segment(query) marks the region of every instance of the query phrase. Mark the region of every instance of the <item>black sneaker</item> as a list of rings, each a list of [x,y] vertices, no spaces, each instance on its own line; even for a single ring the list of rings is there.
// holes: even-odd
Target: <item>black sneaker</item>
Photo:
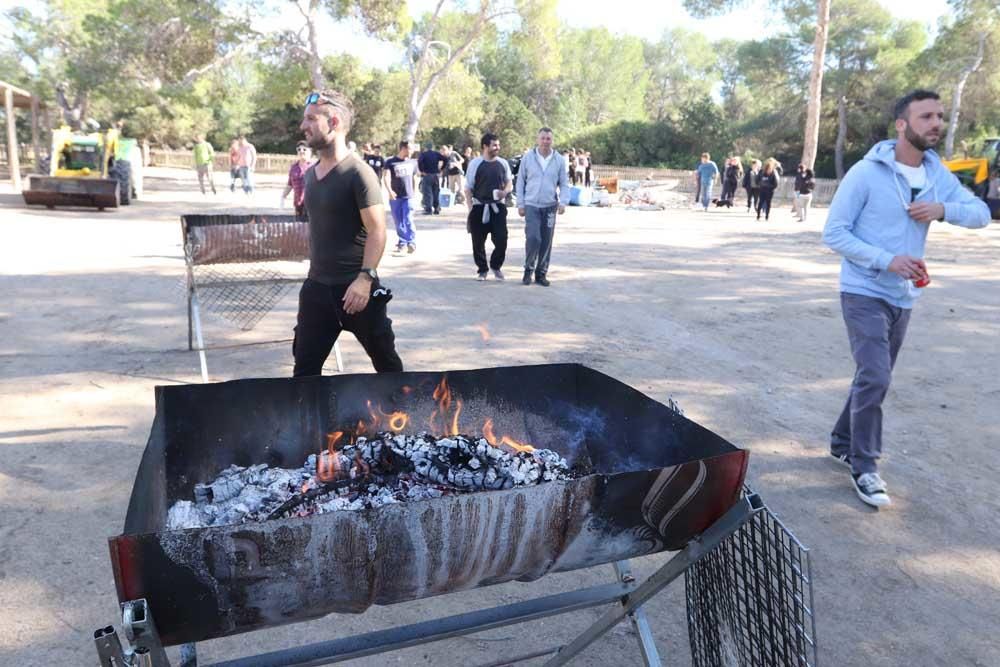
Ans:
[[[885,483],[877,473],[851,474],[854,487],[859,498],[864,502],[869,505],[877,508],[887,506],[891,504],[891,500],[886,491],[886,487]]]
[[[531,270],[525,270],[522,279],[522,283],[525,285],[530,285],[532,281],[532,274]]]
[[[839,464],[849,469],[852,469],[851,459],[849,454],[836,454],[830,451],[830,456]]]
[[[536,275],[535,279],[535,283],[542,286],[546,287],[550,285],[550,281],[543,275]]]

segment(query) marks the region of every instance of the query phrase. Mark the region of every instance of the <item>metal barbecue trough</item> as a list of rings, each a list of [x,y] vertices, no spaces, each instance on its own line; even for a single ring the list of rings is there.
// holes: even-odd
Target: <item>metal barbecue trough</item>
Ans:
[[[109,540],[112,566],[132,648],[124,653],[112,627],[94,633],[103,664],[168,664],[162,646],[186,644],[339,613],[361,613],[373,604],[384,605],[615,562],[618,582],[466,615],[225,663],[229,665],[318,665],[607,603],[621,602],[585,635],[556,653],[553,664],[565,662],[627,615],[637,627],[646,664],[659,663],[640,605],[742,526],[761,506],[758,497],[742,495],[748,454],[670,408],[606,375],[574,363],[461,371],[242,380],[215,384],[156,387],[156,417],[134,484],[123,534]],[[232,464],[294,467],[325,446],[327,433],[364,421],[373,409],[405,412],[413,424],[433,423],[440,406],[431,395],[444,376],[460,408],[461,432],[475,434],[486,418],[515,439],[557,451],[582,473],[576,479],[311,516],[187,530],[165,530],[167,508]],[[624,560],[666,550],[682,551],[642,585],[634,581]],[[187,664],[196,664],[192,646],[185,650]]]

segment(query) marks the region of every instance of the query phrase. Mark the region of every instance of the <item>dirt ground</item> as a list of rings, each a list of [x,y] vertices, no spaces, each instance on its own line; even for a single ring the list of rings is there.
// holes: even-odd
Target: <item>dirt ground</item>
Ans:
[[[741,211],[636,211],[572,208],[558,223],[549,288],[519,284],[524,230],[512,219],[507,283],[476,283],[464,223],[457,208],[439,217],[417,217],[419,251],[410,257],[385,256],[380,271],[397,296],[390,306],[401,356],[410,370],[436,370],[530,363],[578,361],[614,376],[659,400],[674,399],[691,418],[751,452],[749,481],[812,552],[821,665],[845,666],[1000,665],[1000,503],[996,489],[1000,473],[1000,224],[975,232],[935,223],[929,236],[927,261],[934,281],[915,311],[886,405],[884,474],[895,504],[875,512],[855,498],[846,472],[827,459],[827,441],[853,372],[837,296],[837,258],[820,243],[825,210],[814,210],[807,224],[794,223],[786,209],[776,211],[770,222],[757,222]],[[200,382],[197,355],[187,351],[179,214],[248,203],[242,195],[200,196],[191,173],[160,169],[148,177],[145,199],[119,211],[25,209],[17,195],[0,190],[0,588],[0,665],[94,665],[93,629],[120,621],[105,539],[121,531],[133,478],[154,416],[154,385]],[[199,644],[200,659],[209,662],[446,615],[612,580],[611,566],[513,583]],[[601,613],[591,610],[357,661],[361,664],[478,665],[567,641]],[[212,316],[205,320],[212,380],[291,375],[290,337],[296,306],[294,291],[255,329],[245,333]],[[678,582],[646,606],[665,664],[689,665],[682,584]],[[635,638],[623,626],[577,660],[582,666],[640,664]],[[354,339],[342,342],[348,372],[372,372]],[[280,181],[265,177],[253,205],[277,205]],[[639,573],[650,573],[667,555],[633,561]]]

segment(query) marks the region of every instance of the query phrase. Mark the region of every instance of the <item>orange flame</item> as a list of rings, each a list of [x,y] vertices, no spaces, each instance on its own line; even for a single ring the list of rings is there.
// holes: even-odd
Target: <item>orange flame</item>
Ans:
[[[489,342],[491,338],[491,335],[487,327],[487,323],[483,322],[485,323],[475,325],[475,327],[479,332],[484,343],[485,342]]]
[[[496,446],[497,440],[494,434],[493,429],[493,421],[491,418],[487,418],[484,423],[482,430],[483,436],[491,446]]]
[[[409,420],[408,413],[396,411],[389,415],[387,415],[389,428],[392,432],[397,433],[401,432],[406,426]]]
[[[504,435],[501,440],[501,444],[509,447],[519,452],[534,452],[535,448],[529,444],[519,442],[510,437],[511,436]]]
[[[327,434],[327,448],[332,455],[335,451],[335,446],[339,440],[343,437],[344,433],[343,431],[335,431]]]
[[[338,452],[332,451],[322,451],[317,459],[317,478],[324,482],[330,482],[345,477],[348,471],[341,465],[341,456]]]

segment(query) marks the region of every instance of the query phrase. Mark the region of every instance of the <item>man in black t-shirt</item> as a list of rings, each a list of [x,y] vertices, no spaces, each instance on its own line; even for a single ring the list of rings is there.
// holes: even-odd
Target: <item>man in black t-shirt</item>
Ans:
[[[364,161],[371,167],[380,181],[381,181],[384,164],[384,158],[381,153],[381,146],[377,144],[373,146],[366,144],[367,150],[363,156]]]
[[[496,279],[502,282],[505,278],[501,268],[504,262],[508,238],[506,197],[512,190],[513,180],[508,162],[499,156],[500,146],[499,138],[494,133],[486,133],[482,138],[482,156],[471,160],[466,176],[466,204],[468,208],[467,229],[472,238],[473,258],[477,268],[477,280],[485,281],[491,268]],[[487,265],[485,242],[487,236],[492,236],[494,248]]]
[[[312,93],[307,97],[301,129],[308,144],[319,155],[319,162],[307,170],[305,202],[310,222],[310,269],[299,295],[299,308],[293,346],[294,376],[319,375],[342,329],[352,332],[368,354],[377,372],[402,371],[403,365],[395,349],[393,330],[385,309],[390,293],[380,285],[376,268],[384,250],[386,235],[380,183],[376,176],[347,145],[346,136],[354,119],[354,107],[347,97],[333,89]]]
[[[396,251],[401,253],[405,245],[410,254],[416,250],[415,237],[415,229],[412,218],[412,211],[410,200],[413,194],[417,169],[416,161],[410,157],[410,143],[404,140],[400,142],[397,154],[385,162],[383,177],[383,183],[388,193],[392,213],[398,237]]]

